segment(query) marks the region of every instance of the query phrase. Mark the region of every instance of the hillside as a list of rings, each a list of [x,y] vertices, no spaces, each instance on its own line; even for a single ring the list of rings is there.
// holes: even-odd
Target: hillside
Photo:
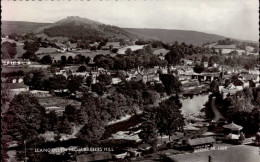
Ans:
[[[20,35],[21,34],[27,33],[31,33],[35,30],[39,28],[51,24],[49,23],[38,23],[32,22],[16,21],[1,21],[1,30],[2,34],[7,35],[9,35],[15,33]]]
[[[219,35],[203,33],[204,32],[190,31],[182,30],[178,30],[158,29],[149,29],[129,28],[123,28],[127,31],[133,34],[145,37],[148,37],[166,42],[173,42],[178,41],[179,43],[184,42],[187,44],[200,45],[201,45],[204,43],[211,42],[215,42],[219,40],[225,39],[225,37]]]
[[[87,39],[91,40],[108,38],[112,40],[115,39],[134,39],[138,38],[137,36],[126,31],[118,27],[109,25],[102,24],[102,23],[91,20],[85,18],[81,18],[76,16],[71,16],[57,22],[44,27],[41,27],[33,32],[38,33],[43,33],[49,36],[50,37],[55,37],[59,36],[71,38],[82,39]]]
[[[12,21],[2,21],[2,34],[8,35],[14,33],[20,34],[29,33],[33,32],[37,34],[43,34],[50,37],[64,37],[73,38],[88,39],[92,40],[108,38],[112,40],[121,39],[137,39],[141,38],[147,40],[160,40],[166,42],[173,42],[178,41],[179,43],[184,42],[187,44],[201,45],[208,42],[215,42],[225,39],[225,37],[213,34],[209,34],[201,32],[193,31],[178,30],[158,29],[152,29],[130,28],[121,28],[114,26],[103,24],[99,22],[75,16],[71,16],[54,23],[36,23],[32,22]]]

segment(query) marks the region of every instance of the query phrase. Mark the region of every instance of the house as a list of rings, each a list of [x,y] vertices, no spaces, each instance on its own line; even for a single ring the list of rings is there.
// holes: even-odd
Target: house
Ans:
[[[260,81],[259,76],[260,75],[254,74],[240,74],[239,77],[240,78],[244,81],[247,81],[251,80],[255,82],[259,82]]]
[[[236,124],[232,122],[231,123],[223,126],[227,138],[232,139],[239,139],[241,130],[243,129],[243,127]]]
[[[11,94],[11,95],[15,95],[20,93],[23,92],[29,91],[29,86],[26,85],[22,83],[2,83],[3,87],[3,89],[9,89]]]
[[[203,62],[204,67],[208,68],[206,67],[208,67],[208,62]]]
[[[12,78],[12,83],[22,83],[23,82],[23,78],[22,77],[20,78]]]
[[[123,81],[119,78],[112,78],[112,84],[117,84]]]
[[[213,147],[213,143],[215,143],[216,142],[214,138],[212,137],[204,137],[204,138],[188,139],[187,143],[190,148],[194,150],[196,149],[203,148]]]
[[[231,95],[233,95],[237,92],[243,90],[244,87],[242,86],[236,86],[232,83],[227,86],[228,87],[223,86],[219,86],[219,90],[222,94],[224,99],[225,98],[226,98],[228,94]]]
[[[67,79],[68,76],[66,70],[61,70],[57,72],[56,71],[55,75],[62,75],[66,77]]]
[[[99,44],[100,43],[95,42],[88,45],[91,47],[96,47],[97,48]]]
[[[182,64],[187,66],[188,64],[189,66],[193,65],[194,61],[186,59],[181,59]]]
[[[31,63],[32,62],[28,59],[3,59],[2,61],[2,65],[5,66],[11,65],[12,66],[26,65],[30,65]]]

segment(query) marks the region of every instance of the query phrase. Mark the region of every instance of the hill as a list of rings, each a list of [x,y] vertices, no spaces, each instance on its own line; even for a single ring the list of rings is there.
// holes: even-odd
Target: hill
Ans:
[[[17,21],[2,21],[2,34],[8,35],[14,33],[21,34],[34,32],[34,33],[51,37],[62,37],[75,38],[95,40],[100,39],[108,38],[112,40],[125,39],[137,39],[141,38],[147,40],[159,40],[165,42],[173,42],[178,41],[179,43],[184,42],[187,44],[201,45],[208,42],[215,42],[225,39],[225,37],[213,34],[209,34],[201,32],[193,31],[179,30],[157,29],[126,28],[120,28],[116,26],[107,25],[99,22],[76,16],[70,16],[66,18],[54,23],[40,23]]]
[[[20,35],[21,34],[27,33],[31,33],[35,30],[39,28],[51,24],[49,23],[37,23],[33,22],[17,21],[1,21],[1,30],[2,34],[7,35],[9,35],[15,33]]]
[[[178,43],[185,42],[186,44],[201,45],[204,43],[211,42],[216,42],[219,40],[225,39],[225,37],[223,36],[213,34],[209,34],[201,32],[194,31],[178,30],[158,29],[146,29],[134,28],[123,28],[127,31],[133,34],[145,37],[148,37],[158,40],[171,43],[177,41],[180,42]]]
[[[76,16],[71,16],[54,23],[40,28],[34,31],[36,33],[43,33],[50,37],[56,37],[60,36],[65,37],[79,39],[98,40],[103,39],[107,39],[107,38],[111,40],[122,39],[134,39],[138,38],[137,36],[126,31],[118,27],[104,24],[91,20],[84,18],[83,18]]]

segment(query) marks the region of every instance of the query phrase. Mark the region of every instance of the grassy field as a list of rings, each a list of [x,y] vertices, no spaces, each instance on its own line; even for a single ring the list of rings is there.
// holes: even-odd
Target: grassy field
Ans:
[[[135,51],[139,49],[142,49],[144,45],[134,45],[130,46],[124,47],[120,49],[119,49],[117,53],[120,54],[125,54],[126,49],[129,48],[133,51]]]
[[[42,54],[53,53],[57,52],[58,49],[56,48],[50,47],[46,48],[40,47],[38,51],[37,50],[36,54]]]
[[[60,107],[65,107],[65,106],[70,104],[76,106],[78,108],[80,107],[81,103],[77,101],[70,99],[69,99],[55,96],[51,96],[51,97],[38,98],[40,104],[45,107],[55,106],[59,107],[62,106]]]
[[[41,33],[42,34],[38,34],[35,36],[42,38],[43,40],[46,39],[51,41],[54,40],[62,41],[66,41],[69,39],[66,37],[49,37],[45,34]]]

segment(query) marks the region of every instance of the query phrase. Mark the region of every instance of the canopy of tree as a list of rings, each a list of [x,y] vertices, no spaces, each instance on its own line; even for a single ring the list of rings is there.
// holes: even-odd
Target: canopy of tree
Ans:
[[[1,44],[1,58],[4,59],[10,59],[14,58],[17,52],[16,47],[16,43],[5,42]]]

